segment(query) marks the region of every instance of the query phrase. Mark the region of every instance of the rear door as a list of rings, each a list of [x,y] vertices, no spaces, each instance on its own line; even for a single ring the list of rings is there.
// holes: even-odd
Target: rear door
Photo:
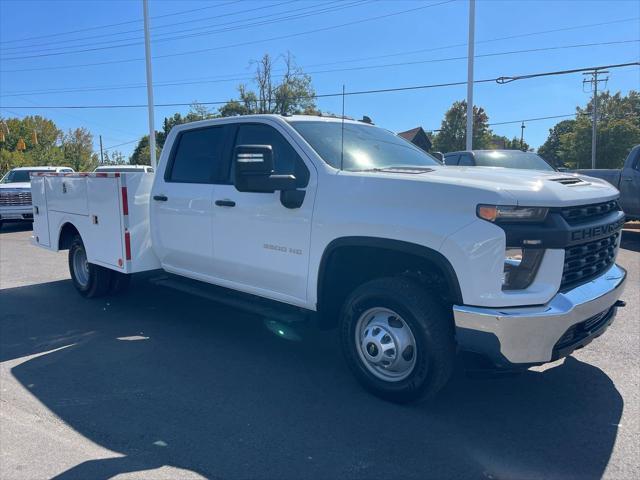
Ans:
[[[158,178],[154,184],[151,195],[152,236],[156,253],[164,269],[189,276],[211,276],[213,247],[212,232],[213,198],[213,183],[223,160],[229,139],[227,134],[228,126],[218,125],[182,131],[178,134],[164,172],[157,172],[164,178]]]

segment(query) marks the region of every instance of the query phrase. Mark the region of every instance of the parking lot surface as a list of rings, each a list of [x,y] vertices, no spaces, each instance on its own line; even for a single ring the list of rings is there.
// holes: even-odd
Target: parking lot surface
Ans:
[[[340,354],[336,332],[320,332],[311,327],[281,327],[286,334],[274,335],[262,319],[154,284],[146,274],[133,279],[130,291],[123,296],[97,300],[82,300],[69,281],[66,252],[56,254],[29,246],[29,227],[5,224],[0,237],[0,479],[184,478],[263,479],[332,479],[459,478],[532,479],[640,478],[640,229],[625,229],[619,263],[629,271],[626,305],[606,334],[565,360],[508,378],[470,379],[460,370],[435,402],[404,406],[386,403],[364,392],[350,375]]]

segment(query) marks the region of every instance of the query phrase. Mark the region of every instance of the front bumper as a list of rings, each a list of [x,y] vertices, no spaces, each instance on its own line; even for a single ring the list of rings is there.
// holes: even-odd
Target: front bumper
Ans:
[[[562,293],[556,294],[546,305],[529,307],[489,308],[483,307],[453,306],[457,341],[461,350],[473,352],[489,358],[495,366],[508,368],[518,364],[525,365],[545,363],[568,355],[575,349],[585,345],[603,332],[614,319],[617,302],[624,289],[626,278],[626,271],[615,263],[607,272],[589,282]]]
[[[31,204],[26,205],[0,207],[0,220],[33,220],[33,208]]]

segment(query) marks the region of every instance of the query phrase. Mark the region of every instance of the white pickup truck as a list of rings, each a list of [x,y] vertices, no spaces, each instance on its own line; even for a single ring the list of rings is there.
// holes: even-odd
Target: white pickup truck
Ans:
[[[443,387],[452,373],[456,351],[472,352],[498,368],[521,369],[564,357],[602,333],[613,320],[626,279],[626,271],[615,264],[624,216],[617,203],[618,191],[606,182],[573,174],[492,168],[445,167],[421,150],[384,129],[364,123],[319,117],[260,115],[201,121],[172,128],[155,173],[33,174],[34,244],[54,251],[69,249],[69,266],[76,289],[87,298],[122,291],[132,273],[163,268],[171,285],[210,288],[220,300],[259,310],[263,315],[313,319],[322,327],[339,326],[344,355],[358,380],[375,394],[399,403],[432,396]]]

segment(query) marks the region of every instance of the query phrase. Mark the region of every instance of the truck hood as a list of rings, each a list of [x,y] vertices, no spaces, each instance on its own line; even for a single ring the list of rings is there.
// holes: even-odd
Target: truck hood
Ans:
[[[449,183],[502,193],[507,201],[513,200],[513,204],[527,206],[567,206],[603,202],[616,198],[619,194],[618,190],[606,181],[573,173],[557,172],[546,172],[534,170],[512,169],[497,167],[473,167],[435,166],[432,172],[417,174],[399,174],[428,182]]]
[[[0,190],[16,190],[14,189],[28,190],[32,187],[31,186],[30,182],[16,182],[12,183],[0,184]]]

